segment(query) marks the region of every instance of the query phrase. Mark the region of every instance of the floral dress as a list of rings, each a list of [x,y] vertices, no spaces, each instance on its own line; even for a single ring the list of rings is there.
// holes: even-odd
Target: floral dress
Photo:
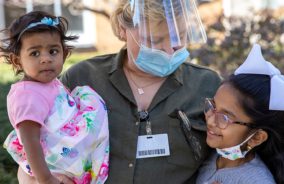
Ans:
[[[68,91],[59,80],[56,79],[48,84],[37,83],[39,82],[24,81],[13,84],[7,98],[8,116],[15,130],[10,133],[5,141],[4,146],[13,158],[25,172],[32,176],[33,173],[26,158],[26,154],[22,145],[17,127],[18,124],[25,120],[31,120],[41,124],[41,136],[40,140],[44,154],[46,162],[51,172],[64,174],[72,178],[76,184],[103,183],[106,181],[108,175],[109,159],[109,138],[107,112],[105,104],[103,100],[94,90],[87,86],[77,87],[70,93]]]

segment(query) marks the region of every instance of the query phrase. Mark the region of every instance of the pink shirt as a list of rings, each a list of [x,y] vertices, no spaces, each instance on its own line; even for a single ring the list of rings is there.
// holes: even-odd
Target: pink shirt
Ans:
[[[59,92],[58,90],[58,86],[61,83],[57,80],[53,80],[52,82],[45,84],[39,83],[41,82],[22,81],[12,85],[9,93],[7,97],[7,101],[8,113],[10,120],[15,129],[18,125],[18,124],[25,120],[31,120],[36,122],[44,126],[44,121],[48,115],[49,112],[53,105],[54,101],[56,97]]]
[[[60,81],[56,79],[49,83],[45,84],[39,82],[27,81],[23,81],[13,84],[7,98],[8,115],[11,123],[16,130],[19,136],[19,133],[17,128],[20,123],[26,120],[30,120],[40,124],[40,125],[44,126],[44,122],[53,106],[55,99],[59,92],[58,87],[60,85],[62,85]]]

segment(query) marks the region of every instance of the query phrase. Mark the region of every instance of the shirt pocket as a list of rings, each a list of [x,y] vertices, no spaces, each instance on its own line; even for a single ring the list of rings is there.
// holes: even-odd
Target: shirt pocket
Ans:
[[[193,148],[189,145],[183,132],[181,127],[180,120],[176,118],[172,118],[169,122],[169,131],[168,129],[169,135],[170,155],[167,159],[170,164],[173,164],[179,166],[186,167],[195,171],[200,165],[209,152],[209,149],[206,143],[206,133],[205,131],[197,130],[196,128],[197,126],[191,128],[191,132],[194,137],[200,142],[201,148],[201,158],[200,160],[196,160],[194,154]],[[200,125],[201,122],[197,120],[191,119],[190,118],[191,123],[195,124],[196,125]]]

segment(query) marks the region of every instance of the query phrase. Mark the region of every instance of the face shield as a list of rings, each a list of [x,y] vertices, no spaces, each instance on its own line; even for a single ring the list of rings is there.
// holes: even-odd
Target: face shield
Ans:
[[[134,29],[137,29],[139,34],[139,39],[136,40],[141,45],[145,46],[152,49],[162,50],[169,54],[174,51],[187,46],[187,44],[194,43],[205,43],[207,38],[206,39],[206,34],[197,11],[196,5],[194,0],[130,0],[131,10],[133,14],[132,18]]]

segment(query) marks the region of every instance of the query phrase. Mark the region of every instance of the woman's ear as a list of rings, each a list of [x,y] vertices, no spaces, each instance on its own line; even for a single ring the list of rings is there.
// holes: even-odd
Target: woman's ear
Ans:
[[[255,134],[248,142],[248,147],[249,145],[252,149],[253,148],[261,144],[267,140],[268,139],[268,135],[267,132],[261,129],[259,130],[255,133]]]
[[[9,53],[9,58],[11,62],[11,63],[14,67],[15,68],[19,71],[20,70],[22,70],[22,66],[20,61],[20,57],[13,53],[11,53],[10,55]]]
[[[126,33],[126,29],[122,26],[120,24],[119,29],[119,39],[123,41],[126,41],[127,40]]]

